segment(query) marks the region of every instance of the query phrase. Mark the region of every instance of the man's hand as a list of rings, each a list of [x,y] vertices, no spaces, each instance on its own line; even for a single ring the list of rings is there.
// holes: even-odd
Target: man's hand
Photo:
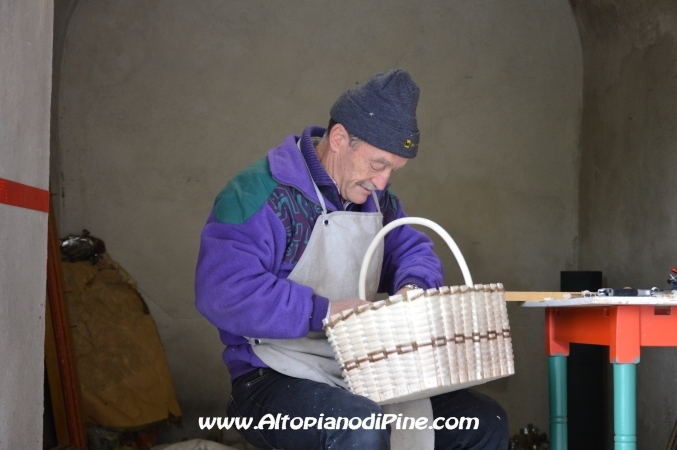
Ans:
[[[370,302],[356,298],[349,299],[336,301],[330,301],[330,312],[329,317],[342,311],[355,308],[365,304],[369,304]]]
[[[395,295],[402,295],[406,297],[406,295],[405,295],[407,291],[411,290],[410,288],[404,287],[397,291]]]

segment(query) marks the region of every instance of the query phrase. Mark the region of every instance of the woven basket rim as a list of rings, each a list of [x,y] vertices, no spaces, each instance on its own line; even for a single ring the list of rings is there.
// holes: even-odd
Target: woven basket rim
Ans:
[[[354,315],[358,315],[366,311],[377,310],[385,306],[388,306],[402,302],[412,302],[421,298],[430,297],[441,294],[446,295],[470,292],[506,292],[502,283],[493,283],[491,284],[477,284],[473,286],[462,285],[456,286],[442,286],[438,288],[422,289],[417,289],[409,291],[404,295],[395,295],[391,296],[387,299],[369,303],[352,309],[342,311],[324,320],[323,330],[334,327],[337,324],[344,321]]]

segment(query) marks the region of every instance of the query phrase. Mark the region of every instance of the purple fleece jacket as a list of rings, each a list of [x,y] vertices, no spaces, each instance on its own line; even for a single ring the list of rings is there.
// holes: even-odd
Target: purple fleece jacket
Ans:
[[[313,293],[313,289],[286,279],[301,256],[321,210],[310,174],[324,196],[329,211],[344,210],[337,188],[321,164],[314,148],[311,137],[321,137],[325,130],[319,127],[307,127],[301,135],[301,153],[297,146],[298,136],[290,135],[277,147],[269,151],[267,157],[251,165],[230,181],[217,198],[202,233],[195,283],[196,308],[219,329],[221,340],[226,346],[223,356],[233,380],[255,368],[268,367],[254,353],[245,336],[286,339],[304,337],[311,331],[320,331],[328,309],[329,299]],[[384,240],[384,258],[379,291],[392,294],[406,284],[413,283],[424,288],[442,286],[442,267],[432,248],[432,242],[426,235],[408,226],[400,226],[388,233]],[[377,192],[385,224],[405,216],[400,200],[387,190]],[[371,199],[361,205],[349,204],[348,211],[375,212],[376,206]]]

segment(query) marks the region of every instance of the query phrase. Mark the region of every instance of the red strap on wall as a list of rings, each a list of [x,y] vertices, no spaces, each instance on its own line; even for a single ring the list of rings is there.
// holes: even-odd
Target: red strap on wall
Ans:
[[[37,188],[12,181],[0,178],[0,203],[21,207],[47,213],[49,212],[49,191]]]

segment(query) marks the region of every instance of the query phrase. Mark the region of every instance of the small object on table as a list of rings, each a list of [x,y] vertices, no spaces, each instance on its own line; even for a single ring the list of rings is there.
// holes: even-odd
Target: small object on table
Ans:
[[[677,290],[677,267],[673,267],[671,270],[672,273],[670,274],[668,279],[667,282],[672,285],[672,290]]]
[[[654,293],[652,289],[637,289],[626,287],[621,289],[607,288],[603,288],[599,289],[597,295],[607,297],[637,297],[650,296]]]

